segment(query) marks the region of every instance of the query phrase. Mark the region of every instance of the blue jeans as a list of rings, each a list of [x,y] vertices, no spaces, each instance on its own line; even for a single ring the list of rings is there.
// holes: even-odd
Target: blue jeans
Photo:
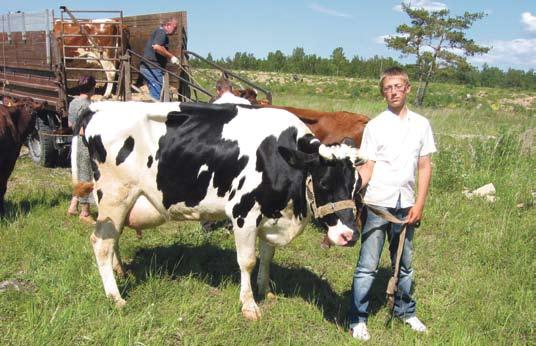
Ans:
[[[151,96],[156,100],[160,100],[160,96],[163,83],[163,73],[161,69],[148,67],[148,66],[142,63],[140,66],[140,72],[146,80],[149,91]]]
[[[353,277],[352,298],[350,313],[350,323],[366,322],[369,314],[370,289],[376,276],[386,235],[390,241],[389,249],[393,272],[396,259],[397,248],[402,225],[393,224],[380,217],[367,208],[367,213],[363,228],[359,258]],[[411,297],[411,292],[413,277],[413,270],[411,266],[412,258],[412,242],[415,228],[408,224],[400,265],[400,271],[395,301],[394,312],[395,316],[406,318],[415,316],[416,303]],[[400,219],[404,219],[409,212],[409,208],[400,208],[400,199],[396,208],[376,207],[387,210]]]

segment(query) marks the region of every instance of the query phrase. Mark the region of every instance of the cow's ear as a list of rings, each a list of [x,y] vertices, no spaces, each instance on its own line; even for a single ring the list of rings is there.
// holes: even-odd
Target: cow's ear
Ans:
[[[297,150],[291,149],[285,147],[279,146],[278,149],[279,152],[285,161],[292,167],[296,168],[301,169],[305,168],[316,160],[316,156],[302,152]]]
[[[311,134],[306,134],[306,135],[298,139],[298,149],[303,152],[311,154],[318,153],[318,150],[321,143],[318,139]]]

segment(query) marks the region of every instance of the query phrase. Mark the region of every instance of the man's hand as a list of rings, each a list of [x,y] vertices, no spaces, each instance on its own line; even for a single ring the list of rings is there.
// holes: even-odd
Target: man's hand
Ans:
[[[423,206],[417,204],[410,208],[406,220],[407,225],[408,224],[415,224],[421,220],[423,211]]]
[[[170,60],[171,63],[177,65],[181,64],[180,63],[180,61],[176,56],[172,56]]]

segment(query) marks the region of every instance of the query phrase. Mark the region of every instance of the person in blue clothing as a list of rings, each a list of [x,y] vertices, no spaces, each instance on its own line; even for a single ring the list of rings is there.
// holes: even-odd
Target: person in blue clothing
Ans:
[[[169,50],[169,36],[175,33],[177,29],[177,18],[168,18],[160,27],[153,31],[144,48],[144,58],[156,64],[162,68],[166,67],[168,61],[176,65],[180,65],[180,60],[173,54]],[[140,65],[140,71],[147,83],[150,94],[155,100],[160,100],[160,96],[163,82],[163,73],[161,69],[151,65],[142,61]]]

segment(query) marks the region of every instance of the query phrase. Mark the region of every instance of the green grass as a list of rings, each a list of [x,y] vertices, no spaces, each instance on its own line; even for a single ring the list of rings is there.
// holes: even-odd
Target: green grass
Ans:
[[[47,169],[36,166],[24,155],[19,161],[9,183],[7,197],[8,218],[0,223],[0,281],[17,279],[25,284],[22,291],[9,290],[0,292],[0,344],[79,344],[90,345],[115,344],[174,345],[178,344],[265,345],[355,344],[346,331],[351,281],[359,247],[320,249],[322,233],[312,225],[288,247],[277,250],[271,269],[273,287],[278,299],[261,301],[262,321],[246,322],[240,314],[239,291],[239,274],[233,238],[222,229],[209,233],[202,231],[198,223],[170,223],[152,230],[146,230],[142,240],[136,240],[133,230],[125,229],[121,241],[122,255],[130,275],[119,283],[128,304],[119,311],[105,297],[89,240],[91,228],[66,215],[70,194],[70,178],[68,168]],[[418,303],[418,314],[431,330],[427,335],[417,335],[398,322],[386,324],[389,314],[384,297],[385,286],[390,274],[388,260],[384,250],[378,279],[373,289],[372,313],[369,322],[374,344],[397,344],[514,345],[535,344],[536,304],[536,207],[531,192],[536,190],[536,158],[519,154],[518,134],[526,129],[536,127],[536,119],[528,112],[498,111],[461,106],[457,108],[417,109],[431,120],[439,150],[433,159],[434,175],[424,219],[414,238],[415,297]],[[325,97],[316,93],[313,82],[310,86],[282,84],[274,95],[274,103],[329,110],[353,110],[373,116],[385,108],[380,99],[348,95]],[[473,189],[492,181],[497,190],[497,201],[491,204],[479,199],[468,200],[461,192],[464,188]]]

